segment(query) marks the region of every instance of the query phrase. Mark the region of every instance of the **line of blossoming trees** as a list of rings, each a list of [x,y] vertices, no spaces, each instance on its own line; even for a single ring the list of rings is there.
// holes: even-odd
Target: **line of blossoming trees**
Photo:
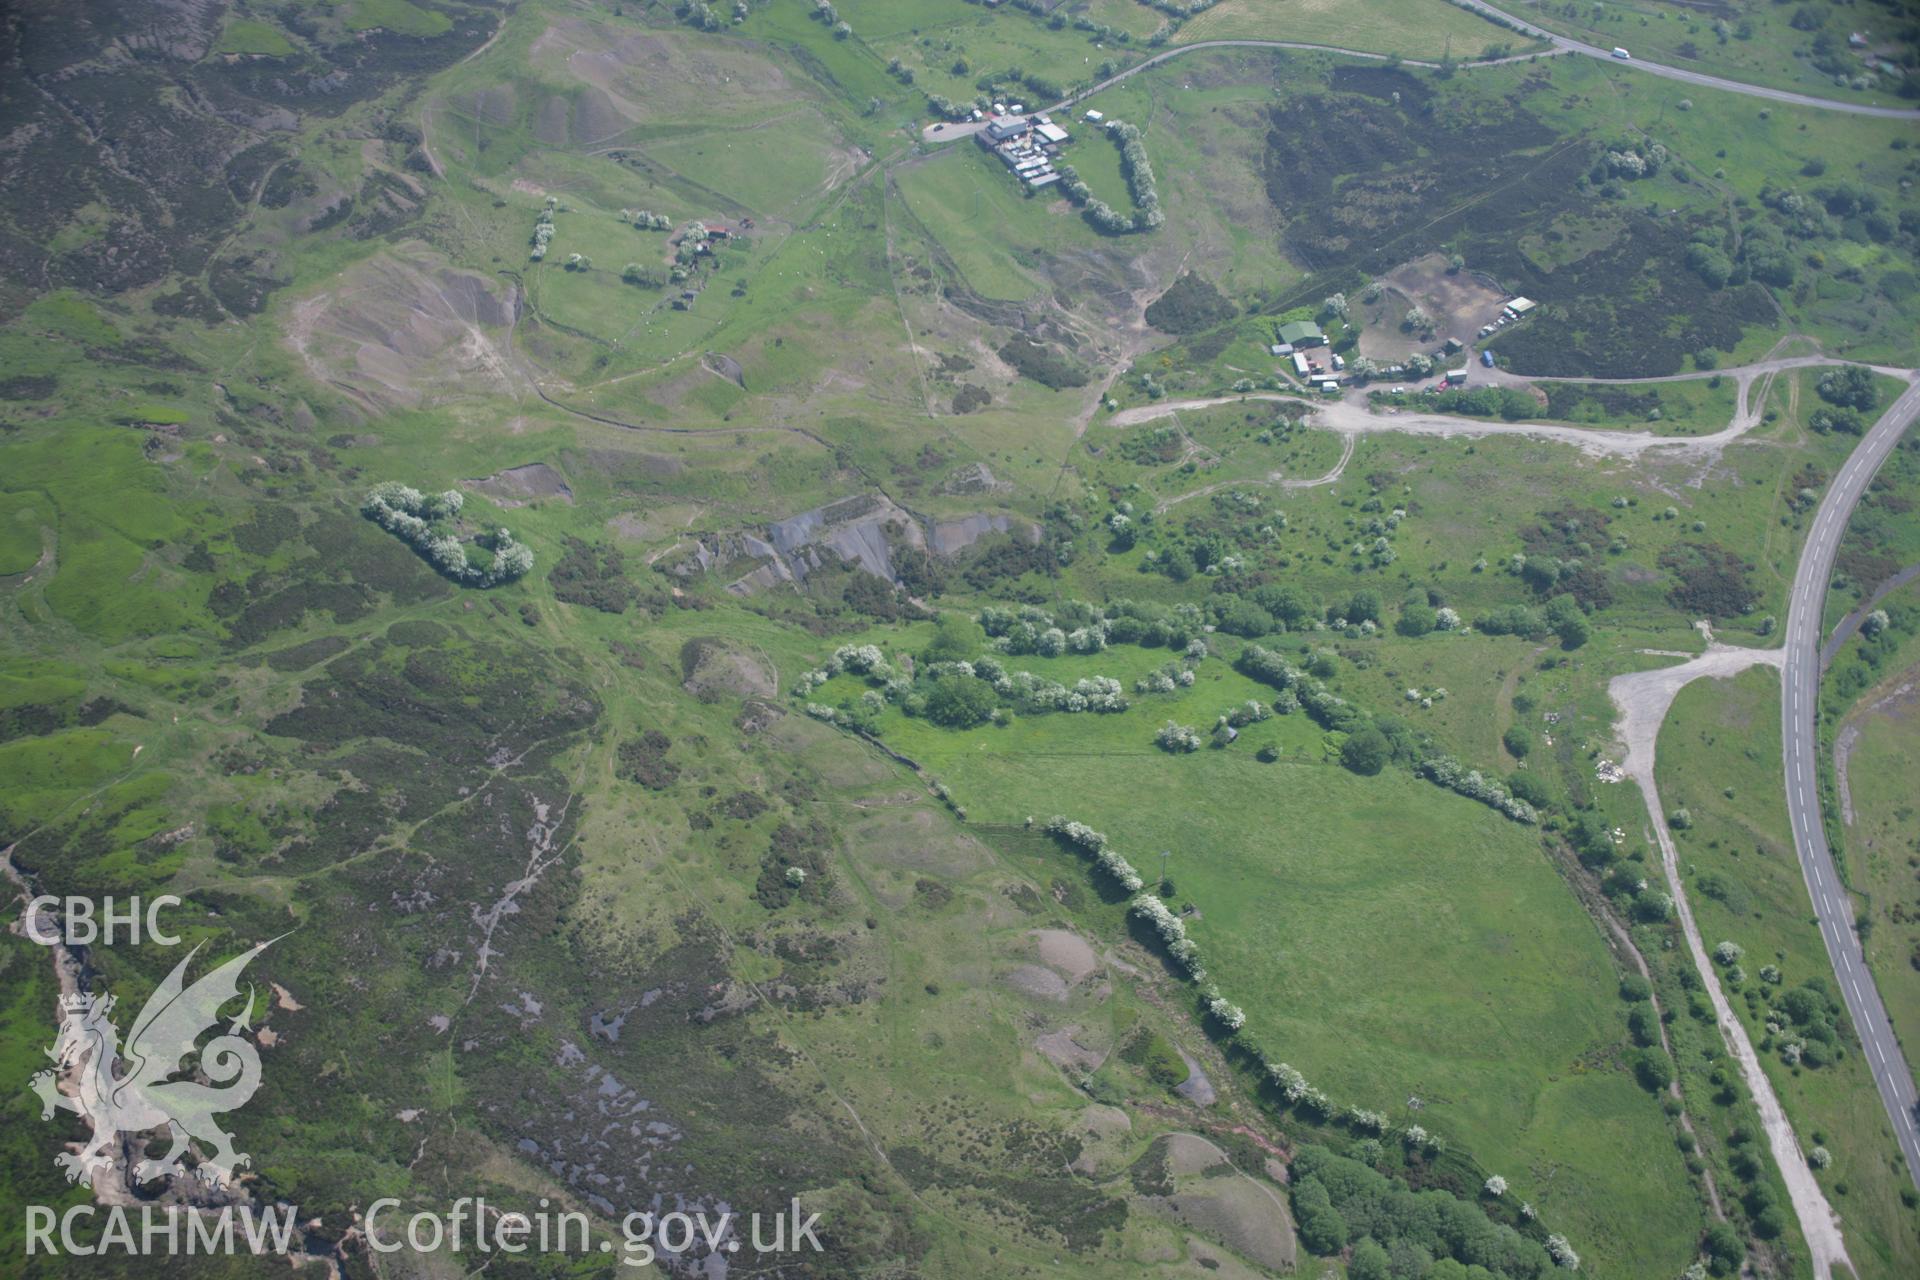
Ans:
[[[842,708],[808,700],[807,714],[870,734],[888,705],[958,730],[1007,721],[1006,702],[1021,713],[1120,713],[1131,707],[1121,682],[1104,674],[1081,678],[1070,686],[1026,670],[1010,669],[1004,657],[1029,654],[1043,657],[1104,652],[1115,641],[1177,648],[1181,656],[1134,682],[1134,694],[1170,693],[1194,685],[1194,667],[1210,655],[1200,609],[1188,603],[1165,610],[1120,601],[1107,609],[1073,602],[1064,611],[1071,630],[1039,607],[985,608],[977,617],[993,651],[973,658],[924,663],[910,675],[890,662],[877,644],[840,646],[822,667],[805,673],[795,685],[801,699],[842,673],[862,677],[869,686],[855,706]],[[1277,690],[1270,705],[1251,698],[1219,715],[1212,729],[1212,743],[1223,747],[1237,738],[1240,729],[1271,717],[1303,712],[1325,729],[1377,742],[1378,750],[1402,759],[1434,783],[1499,811],[1513,822],[1536,824],[1536,808],[1495,780],[1443,753],[1431,752],[1404,729],[1390,736],[1391,718],[1376,719],[1332,691],[1323,680],[1259,644],[1247,644],[1233,663],[1239,672]],[[1198,729],[1168,719],[1155,734],[1155,744],[1174,755],[1199,751],[1208,741]],[[1361,772],[1378,772],[1383,756]]]
[[[441,523],[456,520],[464,506],[464,496],[455,489],[432,496],[395,481],[387,481],[375,486],[366,496],[362,513],[410,545],[440,573],[463,586],[490,587],[517,579],[532,569],[535,557],[531,548],[514,540],[510,530],[499,526],[478,536],[478,543],[494,552],[490,564],[471,563],[465,542]]]
[[[1121,681],[1107,675],[1083,677],[1070,686],[1024,670],[1010,668],[1003,658],[1030,654],[1043,657],[1104,652],[1113,641],[1180,648],[1182,656],[1135,682],[1135,694],[1167,692],[1194,684],[1193,667],[1210,653],[1201,635],[1204,621],[1198,608],[1187,603],[1159,613],[1141,606],[1138,613],[1108,613],[1091,606],[1075,606],[1071,629],[1059,625],[1055,616],[1030,605],[1012,609],[988,607],[977,617],[993,651],[968,659],[924,663],[910,675],[890,663],[877,645],[840,646],[821,668],[804,673],[795,689],[802,698],[840,674],[862,676],[870,686],[857,706],[846,711],[815,702],[806,704],[809,715],[870,731],[872,718],[891,702],[910,715],[924,715],[948,727],[963,728],[1006,719],[1002,699],[1022,713],[1119,713],[1131,706]]]
[[[1116,119],[1107,122],[1106,129],[1121,150],[1121,164],[1134,206],[1132,213],[1123,213],[1094,196],[1090,188],[1071,165],[1060,165],[1064,191],[1070,202],[1081,208],[1090,223],[1105,234],[1120,235],[1153,230],[1164,224],[1165,218],[1160,202],[1156,179],[1137,126]]]
[[[1279,654],[1256,644],[1246,646],[1234,665],[1240,672],[1280,690],[1283,698],[1276,701],[1275,710],[1285,710],[1286,694],[1322,726],[1352,734],[1367,727],[1369,720],[1364,712],[1333,693],[1320,680],[1291,665]],[[1439,785],[1498,810],[1513,821],[1528,824],[1538,822],[1535,807],[1477,771],[1446,754],[1432,754],[1418,761],[1418,771]]]

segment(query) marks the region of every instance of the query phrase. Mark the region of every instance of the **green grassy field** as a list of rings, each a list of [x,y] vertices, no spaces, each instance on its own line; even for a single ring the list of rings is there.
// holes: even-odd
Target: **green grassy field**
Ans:
[[[230,21],[223,31],[216,51],[225,53],[279,57],[294,53],[294,45],[279,28],[258,19],[243,18]]]
[[[1013,225],[1032,226],[1030,207],[1038,202],[1026,199],[1000,164],[969,149],[908,170],[898,180],[907,207],[952,257],[956,268],[969,286],[987,298],[1019,300],[1029,297],[1043,287],[1040,279],[1021,265],[1021,247],[998,235],[980,236],[973,229]],[[1067,215],[1053,220],[1059,231],[1071,236],[1077,228]]]
[[[1179,27],[1176,43],[1245,38],[1295,41],[1435,61],[1449,55],[1457,59],[1480,57],[1511,46],[1514,52],[1526,52],[1531,44],[1477,16],[1436,0],[1401,5],[1387,0],[1362,0],[1358,3],[1329,0],[1224,0]]]
[[[1139,697],[1125,714],[1023,716],[1010,728],[957,733],[891,714],[881,723],[887,742],[946,782],[977,825],[1016,827],[1059,810],[1106,831],[1139,867],[1156,869],[1165,848],[1179,903],[1193,903],[1213,980],[1249,1010],[1249,1028],[1271,1054],[1293,1063],[1340,1100],[1401,1116],[1406,1095],[1423,1099],[1422,1119],[1512,1178],[1544,1213],[1578,1223],[1586,1239],[1624,1244],[1604,1264],[1630,1275],[1683,1257],[1692,1219],[1678,1153],[1652,1171],[1643,1161],[1629,1180],[1606,1173],[1622,1152],[1663,1147],[1659,1109],[1617,1064],[1619,1029],[1614,965],[1526,829],[1399,773],[1360,780],[1331,761],[1329,737],[1299,714],[1250,726],[1230,749],[1171,757],[1152,746],[1152,732],[1166,719],[1203,726],[1242,701],[1271,691],[1209,660],[1192,690]],[[1164,652],[1126,648],[1062,659],[1008,658],[1007,665],[1066,682],[1097,673],[1130,682],[1165,660]],[[831,705],[858,687],[844,677],[809,696]],[[1187,796],[1236,795],[1232,811],[1193,808]],[[1615,1210],[1641,1219],[1632,1234],[1608,1226]],[[1559,977],[1547,987],[1525,975],[1550,964]],[[1396,960],[1383,972],[1377,947],[1392,937]],[[1281,753],[1275,765],[1252,758],[1269,743]]]
[[[352,30],[384,29],[408,36],[431,36],[443,34],[452,24],[445,14],[409,3],[405,0],[354,0],[347,18],[347,27]]]
[[[1850,747],[1848,776],[1854,819],[1845,824],[1850,867],[1854,868],[1875,928],[1867,949],[1879,989],[1895,1024],[1909,1039],[1920,1022],[1920,987],[1910,960],[1916,940],[1913,903],[1915,818],[1910,793],[1901,780],[1912,776],[1915,747],[1908,703],[1898,699],[1875,711],[1863,711],[1854,722],[1860,734]],[[1896,690],[1911,679],[1911,667],[1894,682]]]
[[[42,551],[41,523],[50,515],[45,504],[29,493],[8,493],[0,497],[0,573],[17,574],[25,572],[38,562]]]

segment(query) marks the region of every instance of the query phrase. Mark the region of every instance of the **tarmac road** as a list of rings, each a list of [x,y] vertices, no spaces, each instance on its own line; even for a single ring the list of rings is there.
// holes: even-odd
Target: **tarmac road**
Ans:
[[[1845,102],[1718,77],[1639,59],[1619,60],[1612,57],[1611,51],[1558,35],[1521,20],[1479,0],[1460,0],[1461,5],[1501,19],[1519,32],[1552,45],[1550,50],[1482,60],[1461,60],[1461,67],[1497,65],[1559,54],[1575,54],[1603,59],[1655,75],[1716,90],[1753,96],[1788,105],[1804,106],[1871,117],[1920,120],[1920,108],[1897,108]],[[1170,59],[1195,50],[1240,47],[1331,53],[1378,61],[1392,61],[1388,55],[1321,44],[1257,39],[1225,39],[1174,46],[1041,110],[1048,113],[1066,110],[1115,84]],[[922,136],[925,141],[950,141],[971,136],[985,127],[985,121],[950,123],[939,122],[923,127]],[[1400,59],[1402,65],[1433,68],[1441,64],[1414,59]]]
[[[1868,432],[1834,480],[1818,510],[1793,581],[1785,640],[1782,719],[1785,784],[1796,849],[1833,970],[1911,1177],[1920,1187],[1920,1124],[1915,1117],[1916,1085],[1865,961],[1854,928],[1853,905],[1839,877],[1824,832],[1819,791],[1817,711],[1824,600],[1839,545],[1852,512],[1876,471],[1920,412],[1920,379],[1915,380]]]
[[[1314,43],[1246,38],[1237,38],[1195,42],[1166,49],[1056,103],[1035,109],[1027,114],[1064,111],[1112,86],[1152,67],[1184,54],[1198,50],[1228,48],[1261,48],[1336,54],[1380,62],[1397,61],[1390,55]],[[987,121],[936,122],[923,128],[922,135],[925,141],[949,141],[970,136],[985,128]],[[1544,50],[1492,59],[1463,60],[1459,66],[1491,66],[1556,55],[1560,50]],[[1399,65],[1437,69],[1441,63],[1412,59],[1398,59]]]
[[[1920,119],[1920,109],[1887,107],[1839,101],[1722,78],[1636,58],[1614,59],[1611,51],[1553,33],[1517,18],[1480,0],[1457,0],[1462,6],[1500,19],[1523,34],[1550,42],[1558,51],[1605,59],[1661,77],[1716,90],[1738,93],[1786,104],[1882,118]]]

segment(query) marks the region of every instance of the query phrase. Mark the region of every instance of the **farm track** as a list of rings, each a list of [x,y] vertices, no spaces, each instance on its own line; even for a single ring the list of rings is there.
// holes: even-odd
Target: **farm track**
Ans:
[[[1694,921],[1654,777],[1655,747],[1659,728],[1678,690],[1699,676],[1727,678],[1752,665],[1778,666],[1782,673],[1782,732],[1785,790],[1795,849],[1833,972],[1910,1177],[1920,1181],[1920,1142],[1913,1076],[1888,1018],[1853,926],[1852,903],[1826,841],[1819,794],[1817,707],[1821,663],[1820,622],[1834,561],[1849,518],[1882,463],[1920,413],[1920,374],[1906,373],[1909,387],[1869,430],[1832,483],[1818,508],[1794,576],[1784,646],[1774,651],[1711,646],[1706,654],[1673,667],[1616,676],[1608,690],[1620,713],[1616,728],[1626,747],[1623,765],[1642,792],[1667,879],[1695,966],[1714,1004],[1717,1020],[1755,1100],[1812,1256],[1815,1280],[1828,1280],[1837,1265],[1854,1270],[1832,1208],[1808,1165],[1744,1027],[1732,1013]]]
[[[1784,666],[1789,691],[1804,664],[1794,654],[1795,623],[1818,611],[1832,557],[1810,537],[1796,580],[1786,651],[1715,650],[1680,667],[1616,678],[1614,684],[1626,727],[1645,741],[1629,740],[1628,768],[1643,789],[1688,943],[1730,1044],[1755,1097],[1813,1255],[1814,1273],[1825,1280],[1837,1265],[1852,1269],[1833,1211],[1810,1172],[1750,1042],[1721,991],[1684,897],[1672,840],[1666,830],[1653,777],[1653,743],[1672,698],[1690,679],[1707,674],[1724,677],[1753,664]],[[1784,370],[1850,363],[1821,357],[1798,357],[1719,371],[1738,380],[1739,399],[1729,426],[1709,436],[1678,437],[1535,422],[1487,422],[1421,413],[1375,415],[1356,403],[1314,405],[1315,424],[1343,435],[1341,460],[1324,476],[1296,481],[1274,475],[1242,483],[1302,488],[1333,483],[1342,475],[1361,434],[1390,433],[1447,437],[1515,435],[1569,444],[1593,455],[1635,458],[1656,449],[1709,458],[1759,425],[1761,408],[1752,388]],[[1895,439],[1920,408],[1920,386],[1913,387],[1871,432],[1823,502],[1819,514],[1841,530],[1883,453],[1874,456],[1880,438]],[[1920,119],[1920,110],[1847,103],[1732,81],[1644,61],[1627,61],[1623,67],[1686,83],[1792,105],[1884,118]],[[1386,55],[1302,42],[1226,38],[1170,48],[1050,107],[1061,111],[1147,69],[1194,50],[1234,48],[1297,50],[1388,62]],[[1459,2],[1549,45],[1548,49],[1459,65],[1488,66],[1570,54],[1607,59],[1610,52],[1533,27],[1477,0]],[[626,430],[690,436],[730,433],[732,428],[685,428],[627,422],[557,401],[523,367],[519,371],[542,401],[570,415]],[[1112,425],[1125,427],[1176,412],[1245,400],[1288,400],[1282,395],[1252,394],[1138,407],[1113,415]],[[1803,811],[1795,840],[1812,889],[1818,873]],[[1638,379],[1553,379],[1619,385],[1684,381],[1714,375],[1701,373]],[[922,135],[938,142],[972,135],[980,126],[960,125]],[[1887,1099],[1904,1150],[1914,1143],[1910,1116],[1895,1112]],[[805,428],[778,424],[760,428],[800,436],[825,448],[828,442]],[[1225,487],[1225,481],[1161,502],[1158,511]],[[1870,1040],[1855,986],[1848,1002],[1864,1043]],[[1816,888],[1823,935],[1851,926],[1830,919]],[[1495,370],[1489,378],[1495,384],[1529,385],[1534,381]],[[1847,966],[1837,938],[1827,937],[1839,977]],[[1893,1055],[1910,1098],[1912,1085],[1895,1045]],[[1797,727],[1790,725],[1785,754],[1793,760]],[[924,371],[920,370],[923,405],[930,407]],[[1432,68],[1440,64],[1408,59],[1404,65]],[[1879,369],[1912,381],[1909,370]],[[1813,828],[1818,828],[1818,799],[1812,798]],[[902,304],[901,317],[912,346],[912,331]],[[1817,855],[1832,863],[1822,840]],[[499,31],[469,59],[493,45]],[[1818,666],[1807,687],[1817,688]],[[872,1140],[856,1112],[855,1124]]]
[[[1735,378],[1740,391],[1734,416],[1726,428],[1705,436],[1662,436],[1651,432],[1579,427],[1538,421],[1506,422],[1418,412],[1376,414],[1364,406],[1344,401],[1316,405],[1309,420],[1318,427],[1350,435],[1395,433],[1412,435],[1477,438],[1502,435],[1535,438],[1573,445],[1591,455],[1635,457],[1656,450],[1711,457],[1761,424],[1761,398],[1751,394],[1756,382],[1796,368],[1837,366],[1854,363],[1829,357],[1779,357],[1725,370],[1631,379],[1538,379],[1510,373],[1493,380],[1499,385],[1527,387],[1536,382],[1592,382],[1610,385],[1642,385],[1725,377]],[[1108,423],[1116,427],[1134,426],[1179,412],[1253,400],[1299,403],[1299,398],[1267,391],[1139,405],[1114,414]],[[1879,373],[1910,380],[1912,371],[1870,365]]]
[[[1673,700],[1686,685],[1701,677],[1729,679],[1752,666],[1782,666],[1783,652],[1713,646],[1704,655],[1676,666],[1615,676],[1608,691],[1620,714],[1615,726],[1627,749],[1620,764],[1641,790],[1652,833],[1661,852],[1662,870],[1698,976],[1710,999],[1718,1026],[1750,1092],[1809,1249],[1815,1280],[1830,1280],[1836,1264],[1854,1272],[1834,1210],[1817,1181],[1743,1023],[1736,1016],[1706,950],[1685,891],[1678,855],[1656,785],[1655,756],[1658,734]]]
[[[1160,502],[1154,508],[1155,514],[1161,514],[1177,505],[1228,488],[1247,486],[1276,486],[1284,490],[1308,489],[1334,483],[1344,472],[1354,453],[1357,435],[1350,433],[1344,436],[1341,456],[1330,470],[1320,476],[1300,479],[1286,477],[1281,471],[1273,471],[1263,478],[1234,481],[1220,481]]]

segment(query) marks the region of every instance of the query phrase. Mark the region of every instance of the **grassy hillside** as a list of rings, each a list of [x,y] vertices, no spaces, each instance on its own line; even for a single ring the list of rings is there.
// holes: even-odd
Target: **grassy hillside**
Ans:
[[[1803,1244],[1768,1227],[1780,1181],[1748,1153],[1751,1116],[1691,1005],[1671,922],[1650,914],[1638,797],[1615,785],[1607,679],[1703,642],[1771,645],[1813,506],[1900,380],[1739,370],[1775,351],[1913,363],[1916,207],[1904,124],[1757,104],[1565,58],[1468,68],[1511,35],[1451,5],[1219,4],[1182,21],[1165,6],[1098,0],[1043,14],[942,0],[696,6],[359,2],[160,14],[142,3],[15,33],[22,82],[0,176],[0,847],[33,893],[179,895],[179,930],[221,957],[279,938],[250,971],[262,1089],[233,1119],[257,1200],[297,1204],[322,1252],[380,1195],[414,1208],[549,1200],[592,1215],[596,1247],[629,1212],[667,1204],[820,1211],[833,1274],[1366,1274],[1377,1246],[1537,1280],[1563,1247],[1601,1278],[1675,1274],[1726,1233],[1763,1274],[1797,1274]],[[1682,698],[1662,786],[1690,807],[1701,916],[1798,984],[1819,972],[1776,826],[1777,720],[1747,682]],[[1436,348],[1386,304],[1414,279],[1482,301],[1525,291],[1543,307],[1491,343],[1517,394],[1588,437],[1404,428],[1354,388],[1324,417],[1269,353],[1278,324],[1315,317],[1341,353]],[[1824,1133],[1855,1259],[1887,1276],[1912,1269],[1916,1232],[1856,1057],[1775,1073],[1797,1124]],[[938,99],[1043,102],[1181,44],[1251,35],[1458,63],[1443,70],[1252,48],[1184,52],[1060,114],[1081,181],[1030,194],[983,148],[925,132]],[[1187,932],[1207,958],[1200,982],[1106,876],[1041,825],[1057,812],[1106,832]],[[52,1160],[78,1128],[23,1110],[0,1151],[5,1213],[73,1198]],[[9,944],[0,1049],[28,1075],[55,1031],[48,956]],[[88,981],[136,1009],[178,959],[154,944],[90,951]],[[1673,1012],[1678,1094],[1647,1087],[1633,953]],[[1860,800],[1877,847],[1897,840],[1899,742],[1864,738]],[[1909,544],[1884,488],[1842,558],[1848,595]],[[593,1264],[464,1251],[419,1267],[519,1276]],[[998,645],[973,620],[1027,609],[1042,623]],[[1705,449],[1747,386],[1752,430]],[[871,642],[890,674],[862,674],[836,652]],[[1116,234],[1097,204],[1163,214]]]

